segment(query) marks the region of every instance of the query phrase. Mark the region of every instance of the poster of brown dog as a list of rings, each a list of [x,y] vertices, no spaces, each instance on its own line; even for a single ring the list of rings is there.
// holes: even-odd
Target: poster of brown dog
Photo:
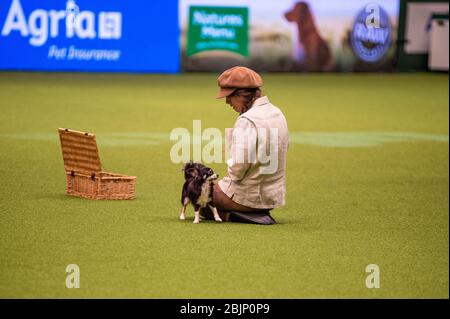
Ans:
[[[314,17],[307,2],[297,2],[291,10],[285,13],[285,18],[290,22],[295,23],[298,29],[298,41],[303,50],[303,55],[300,57],[294,57],[298,62],[298,69],[306,71],[333,71],[335,68],[335,62],[328,44],[321,36],[315,22]]]

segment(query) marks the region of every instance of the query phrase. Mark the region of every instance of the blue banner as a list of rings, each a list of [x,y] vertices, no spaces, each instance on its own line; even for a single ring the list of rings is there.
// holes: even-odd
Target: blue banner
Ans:
[[[156,1],[92,0],[3,0],[0,3],[0,69],[21,70],[86,71],[158,72],[178,72],[180,61],[178,14],[178,0]]]

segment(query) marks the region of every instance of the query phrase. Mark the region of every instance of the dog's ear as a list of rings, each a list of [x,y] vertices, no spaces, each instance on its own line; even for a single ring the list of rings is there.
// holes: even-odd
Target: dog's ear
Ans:
[[[193,168],[190,168],[185,171],[188,175],[192,177],[196,177],[198,176],[198,172],[197,169]]]

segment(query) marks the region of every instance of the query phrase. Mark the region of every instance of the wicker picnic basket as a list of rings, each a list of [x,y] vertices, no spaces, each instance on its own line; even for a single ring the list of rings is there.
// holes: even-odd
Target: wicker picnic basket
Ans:
[[[66,193],[69,195],[92,199],[130,199],[134,198],[136,177],[106,172],[102,171],[96,140],[94,134],[59,128],[59,134],[63,157],[67,181]]]

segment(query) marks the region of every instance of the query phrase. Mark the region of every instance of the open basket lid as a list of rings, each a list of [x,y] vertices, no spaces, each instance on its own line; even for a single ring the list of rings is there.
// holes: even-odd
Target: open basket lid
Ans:
[[[101,172],[101,165],[95,135],[96,134],[92,134],[68,129],[58,128],[63,157],[65,170],[68,171],[72,171],[89,175],[94,173],[97,174]]]

